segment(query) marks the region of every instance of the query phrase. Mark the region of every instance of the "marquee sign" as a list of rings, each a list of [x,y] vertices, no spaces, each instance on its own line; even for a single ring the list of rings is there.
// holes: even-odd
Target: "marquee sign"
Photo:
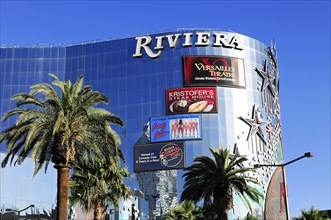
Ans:
[[[140,145],[134,145],[134,172],[152,171],[159,170],[180,169],[185,167],[185,142],[176,142],[172,143],[160,143]]]
[[[235,58],[231,57],[217,56],[183,56],[184,80],[184,86],[215,86],[234,87],[238,87],[245,88],[245,84],[244,63],[243,59]]]
[[[213,87],[200,87],[198,88],[182,88],[166,90],[166,111],[167,115],[189,113],[217,113],[217,88]]]
[[[143,57],[143,50],[150,58],[156,58],[160,56],[164,48],[164,44],[168,44],[170,48],[176,48],[180,41],[182,47],[200,46],[207,46],[220,47],[238,50],[243,50],[243,46],[240,39],[238,35],[230,35],[223,33],[215,33],[203,32],[196,32],[195,37],[191,31],[187,33],[181,33],[156,36],[154,42],[151,36],[146,36],[136,37],[136,47],[135,54],[133,54],[133,58]]]
[[[179,140],[198,140],[202,139],[201,125],[201,121],[200,114],[188,114],[184,115],[176,115],[150,118],[150,133],[151,131],[150,140],[152,142],[159,142]]]

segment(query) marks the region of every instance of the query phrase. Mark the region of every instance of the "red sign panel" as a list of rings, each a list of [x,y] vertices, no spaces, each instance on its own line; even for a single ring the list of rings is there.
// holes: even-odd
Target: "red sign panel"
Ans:
[[[209,88],[207,87],[205,88],[183,88],[166,90],[166,111],[167,115],[177,114],[196,113],[217,113],[217,90],[214,86]]]
[[[231,57],[213,56],[183,56],[184,74],[184,86],[213,86],[236,87],[240,87],[244,88],[245,86],[244,61],[241,59]]]

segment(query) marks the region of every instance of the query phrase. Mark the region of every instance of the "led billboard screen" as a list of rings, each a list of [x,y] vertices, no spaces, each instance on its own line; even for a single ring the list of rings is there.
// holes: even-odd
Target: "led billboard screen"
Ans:
[[[150,118],[151,142],[162,142],[166,141],[185,140],[197,140],[202,139],[201,128],[201,119],[200,114],[184,114],[182,115],[176,115],[157,117]]]
[[[167,143],[159,143],[139,145],[134,145],[134,172],[152,171],[159,170],[180,169],[185,167],[185,142],[169,142]]]
[[[211,86],[238,87],[245,88],[245,84],[244,63],[243,59],[233,58],[234,57],[214,56],[183,56],[184,80],[184,86]]]
[[[217,88],[213,87],[201,87],[197,88],[182,88],[166,90],[166,111],[167,115],[175,114],[196,113],[217,113]]]

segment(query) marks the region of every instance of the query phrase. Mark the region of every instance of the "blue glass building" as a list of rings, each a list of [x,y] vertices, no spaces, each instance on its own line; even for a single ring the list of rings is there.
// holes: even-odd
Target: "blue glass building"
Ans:
[[[149,118],[166,116],[170,106],[166,99],[166,91],[173,89],[213,87],[217,94],[214,104],[217,112],[200,112],[202,138],[197,140],[185,140],[185,165],[190,166],[197,155],[210,155],[209,147],[226,147],[234,154],[246,155],[250,160],[245,166],[252,167],[255,163],[266,164],[282,163],[283,159],[281,140],[281,124],[278,98],[279,80],[276,46],[274,42],[268,46],[252,38],[237,33],[209,30],[186,30],[120,39],[113,39],[76,45],[56,46],[0,47],[0,53],[0,111],[1,115],[13,108],[15,103],[9,98],[18,92],[28,92],[31,85],[43,82],[52,82],[49,73],[55,74],[61,79],[75,81],[80,74],[84,74],[86,84],[103,93],[109,98],[110,104],[103,107],[121,118],[125,123],[125,127],[113,127],[121,137],[121,147],[126,159],[126,165],[133,177],[127,180],[131,188],[140,190],[147,204],[141,205],[140,218],[145,219],[158,218],[172,206],[177,204],[183,189],[182,169],[173,170],[169,169],[154,171],[134,172],[135,161],[134,154],[134,146],[138,144],[147,144],[151,143]],[[7,209],[21,210],[31,204],[40,211],[54,209],[56,191],[55,170],[50,166],[46,174],[40,173],[32,179],[33,162],[27,160],[21,166],[0,168],[0,203],[1,213],[5,213]],[[280,187],[283,178],[280,170],[270,167],[261,169],[256,176],[262,184],[257,188],[266,195],[261,203],[253,205],[256,213],[268,219],[280,218],[286,215],[286,202],[284,194],[284,187]],[[239,198],[235,197],[234,207],[229,214],[230,219],[243,218],[249,211]],[[203,82],[197,82],[198,78],[189,78],[186,73],[195,75],[190,70],[196,66],[204,74],[212,74]],[[231,67],[231,71],[217,69],[219,73],[213,73],[210,66],[219,64],[219,62],[227,63],[225,67]],[[191,66],[184,63],[185,57],[195,57],[199,59],[191,61]],[[1,131],[14,121],[9,120],[0,124]],[[6,152],[6,147],[3,143],[0,147],[1,160]],[[117,217],[121,219],[123,213],[117,213]],[[206,62],[198,67],[201,60]]]

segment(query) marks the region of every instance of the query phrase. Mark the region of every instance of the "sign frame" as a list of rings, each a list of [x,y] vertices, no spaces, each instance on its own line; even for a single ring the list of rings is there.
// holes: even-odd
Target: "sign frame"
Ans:
[[[155,143],[145,144],[140,144],[134,145],[134,153],[133,157],[134,168],[134,172],[145,172],[163,170],[168,170],[181,169],[185,168],[186,164],[186,145],[184,141],[180,141],[178,142]]]
[[[245,89],[246,87],[245,64],[244,59],[235,57],[216,55],[189,55],[187,56],[182,56],[183,76],[183,83],[184,87],[207,87],[214,86],[221,87],[240,88]]]
[[[166,115],[185,114],[190,114],[199,113],[203,114],[208,113],[218,113],[218,106],[217,87],[187,87],[183,88],[179,88],[169,89],[165,91],[166,103]]]
[[[202,140],[202,120],[200,114],[181,114],[177,115],[172,115],[157,117],[150,117],[150,143],[161,142],[176,141],[181,140],[179,141],[192,140]]]

